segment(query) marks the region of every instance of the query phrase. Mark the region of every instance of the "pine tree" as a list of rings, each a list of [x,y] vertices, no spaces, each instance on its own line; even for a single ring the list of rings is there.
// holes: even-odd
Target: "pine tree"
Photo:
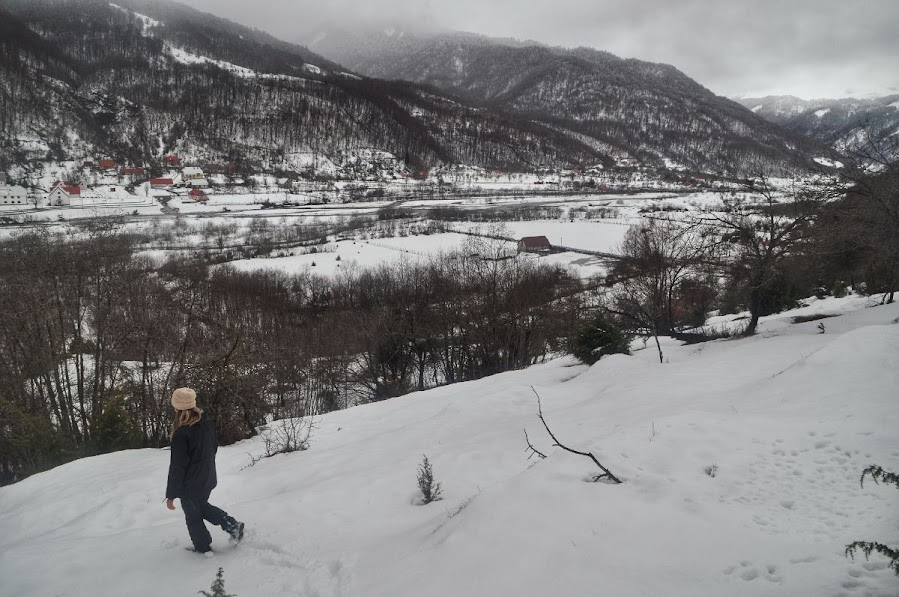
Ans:
[[[211,586],[211,593],[203,590],[197,592],[206,597],[237,597],[237,594],[230,594],[225,592],[225,582],[223,576],[223,568],[219,567],[216,577]]]
[[[569,351],[583,363],[591,365],[598,361],[602,356],[613,354],[629,354],[630,337],[609,321],[602,312],[597,312],[595,316],[587,323],[570,342]]]
[[[417,479],[419,488],[423,496],[422,505],[427,504],[442,499],[441,492],[441,484],[434,481],[433,471],[431,465],[426,456],[423,455],[423,460],[418,469],[418,474]]]

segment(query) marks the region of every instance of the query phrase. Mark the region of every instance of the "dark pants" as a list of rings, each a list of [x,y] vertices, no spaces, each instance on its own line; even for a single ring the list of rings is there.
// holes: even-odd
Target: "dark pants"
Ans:
[[[237,522],[222,510],[208,503],[209,494],[204,496],[181,497],[181,505],[184,512],[188,530],[195,549],[199,552],[206,552],[210,550],[212,538],[204,523],[204,519],[214,525],[219,526],[224,530],[229,533]]]

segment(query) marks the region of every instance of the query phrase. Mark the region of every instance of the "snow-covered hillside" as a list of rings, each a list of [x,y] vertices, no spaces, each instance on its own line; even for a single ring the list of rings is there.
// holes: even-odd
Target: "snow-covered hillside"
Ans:
[[[317,421],[309,451],[273,457],[244,470],[250,456],[263,450],[258,439],[219,449],[219,485],[212,500],[249,525],[244,544],[228,548],[224,532],[213,530],[215,557],[209,560],[183,550],[189,542],[181,513],[168,512],[162,501],[169,453],[164,450],[129,451],[81,460],[0,489],[0,585],[1,595],[106,596],[191,595],[209,586],[219,566],[224,568],[227,591],[246,597],[281,595],[334,596],[525,596],[529,595],[814,596],[899,594],[899,582],[881,558],[846,560],[844,545],[862,539],[897,545],[899,493],[891,486],[859,485],[860,470],[872,463],[899,470],[899,372],[899,305],[865,307],[864,298],[817,301],[805,311],[844,314],[824,320],[825,334],[813,322],[792,324],[790,312],[765,319],[757,337],[688,346],[664,345],[667,362],[661,365],[653,348],[603,359],[590,369],[564,358],[531,368],[328,414]],[[538,421],[532,386],[542,395],[545,418],[562,442],[594,453],[624,484],[587,483],[596,468],[589,460],[555,449]],[[416,505],[415,472],[423,453],[429,457],[446,499],[424,506]],[[546,459],[527,461],[523,428]],[[845,313],[852,301],[863,308]]]
[[[825,142],[848,156],[860,151],[863,156],[873,157],[880,153],[885,158],[897,150],[893,139],[899,130],[899,94],[884,97],[864,99],[851,98],[804,100],[790,96],[770,96],[762,98],[746,98],[736,100],[763,118],[803,135]]]

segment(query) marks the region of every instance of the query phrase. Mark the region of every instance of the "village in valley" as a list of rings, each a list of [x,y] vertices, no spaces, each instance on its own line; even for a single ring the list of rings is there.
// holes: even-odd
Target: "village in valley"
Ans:
[[[205,190],[211,187],[203,168],[191,166],[180,168],[180,157],[166,155],[163,161],[166,167],[162,176],[151,176],[151,169],[145,167],[123,166],[112,159],[99,159],[95,161],[83,161],[80,167],[74,166],[68,170],[69,177],[64,180],[57,179],[47,185],[46,179],[26,179],[28,188],[20,184],[12,184],[6,173],[0,173],[0,208],[20,208],[27,206],[35,209],[52,207],[63,208],[80,208],[111,204],[130,205],[144,205],[156,199],[180,196],[184,202],[204,202],[208,199]],[[221,173],[228,169],[207,163],[205,171]]]
[[[156,207],[155,213],[175,213],[182,204],[216,205],[209,199],[224,198],[224,204],[247,203],[301,205],[417,198],[442,199],[463,196],[548,196],[577,193],[592,194],[658,192],[686,193],[701,190],[739,189],[742,182],[713,174],[687,172],[684,167],[646,168],[629,156],[615,156],[615,166],[607,168],[600,164],[581,169],[538,168],[531,172],[506,172],[459,164],[444,166],[428,171],[411,168],[391,154],[372,148],[343,152],[332,160],[322,155],[302,156],[296,161],[268,168],[239,166],[233,162],[196,162],[173,154],[165,155],[152,166],[124,164],[111,158],[39,164],[38,168],[13,165],[8,172],[0,172],[0,217],[7,223],[22,223],[44,219],[40,213],[52,210],[54,216],[79,218],[77,210],[88,208],[122,209]],[[148,215],[146,209],[140,209],[140,215]]]
[[[80,228],[105,219],[119,229],[139,234],[142,251],[159,268],[172,259],[198,260],[210,264],[228,264],[242,272],[275,271],[290,275],[306,272],[329,277],[351,268],[371,268],[404,261],[423,263],[452,251],[483,252],[471,243],[491,242],[496,257],[536,259],[565,268],[584,281],[609,274],[628,228],[655,213],[676,216],[719,203],[724,196],[746,195],[749,180],[717,173],[693,172],[672,162],[654,166],[643,165],[627,154],[615,153],[610,164],[577,168],[536,168],[528,172],[512,172],[461,164],[441,165],[428,170],[414,168],[387,151],[365,148],[339,152],[330,157],[313,153],[287,154],[276,161],[218,160],[201,159],[190,153],[165,153],[148,165],[137,165],[105,156],[64,162],[33,162],[8,168],[6,179],[0,181],[0,238],[42,227],[78,236]],[[785,179],[775,181],[785,188],[797,181]]]
[[[598,164],[584,168],[539,168],[529,172],[511,172],[459,164],[439,166],[428,171],[411,167],[386,151],[359,148],[327,157],[320,154],[295,154],[274,164],[203,160],[167,153],[149,166],[139,166],[106,157],[11,167],[0,183],[0,236],[6,237],[36,227],[62,228],[103,220],[115,220],[115,225],[143,235],[143,252],[160,267],[171,258],[199,259],[208,263],[229,263],[240,271],[274,270],[290,274],[306,271],[328,276],[353,267],[368,268],[404,260],[426,261],[443,253],[457,251],[477,240],[495,242],[502,256],[524,255],[571,269],[582,279],[606,274],[628,227],[655,211],[682,212],[744,190],[745,180],[689,171],[673,163],[664,168],[643,166],[628,155],[615,155],[613,165]]]

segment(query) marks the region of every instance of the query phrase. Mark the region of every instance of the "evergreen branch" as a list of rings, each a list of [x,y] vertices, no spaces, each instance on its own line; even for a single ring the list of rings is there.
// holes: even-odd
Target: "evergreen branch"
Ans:
[[[861,551],[864,555],[867,561],[873,553],[877,553],[890,559],[889,567],[893,570],[896,575],[899,575],[899,551],[891,548],[883,544],[875,542],[856,541],[846,547],[845,553],[846,557],[854,560],[856,550]]]
[[[892,484],[899,488],[899,474],[886,471],[881,467],[877,465],[872,465],[863,470],[860,480],[861,487],[863,488],[866,475],[870,475],[874,482],[878,484],[882,482],[886,484]]]

